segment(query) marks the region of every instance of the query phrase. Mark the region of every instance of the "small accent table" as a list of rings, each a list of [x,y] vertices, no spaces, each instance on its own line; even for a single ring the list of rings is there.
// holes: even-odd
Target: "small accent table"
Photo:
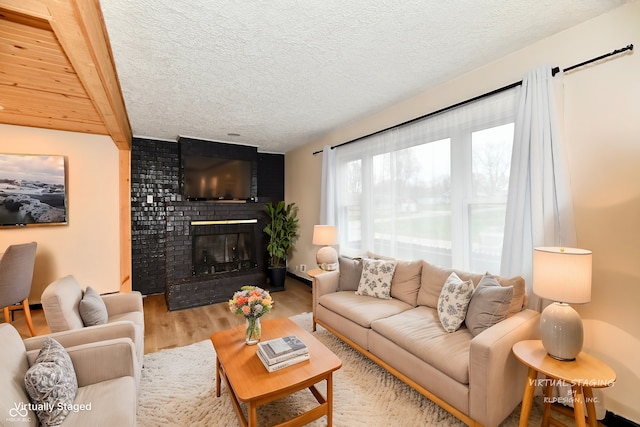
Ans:
[[[551,406],[553,399],[553,388],[558,380],[571,384],[575,423],[577,427],[586,427],[583,403],[586,403],[589,425],[593,427],[597,427],[597,422],[592,388],[604,388],[609,386],[616,380],[616,373],[607,365],[598,359],[583,352],[578,355],[574,361],[560,361],[549,356],[543,346],[541,340],[528,340],[516,343],[513,347],[513,352],[518,359],[529,368],[523,398],[519,426],[526,427],[532,407],[535,388],[537,384],[543,387],[545,399],[542,426],[548,426],[552,420],[554,425],[564,425],[551,418]],[[545,379],[537,379],[538,373],[543,374]]]

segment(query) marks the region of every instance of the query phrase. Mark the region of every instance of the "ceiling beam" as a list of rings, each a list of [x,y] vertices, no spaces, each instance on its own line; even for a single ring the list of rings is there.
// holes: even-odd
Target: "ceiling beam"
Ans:
[[[111,50],[98,0],[44,0],[50,17],[49,21],[52,28],[86,90],[93,102],[96,109],[101,116],[109,134],[118,148],[122,150],[130,150],[132,135],[113,60]]]
[[[51,17],[48,9],[45,3],[40,0],[0,0],[0,6],[4,9],[29,16],[49,21]]]

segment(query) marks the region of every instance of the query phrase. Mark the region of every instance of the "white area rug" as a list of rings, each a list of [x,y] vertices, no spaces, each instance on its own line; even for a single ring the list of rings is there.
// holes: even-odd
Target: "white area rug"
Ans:
[[[139,395],[138,412],[138,426],[235,426],[239,425],[224,383],[220,399],[215,396],[215,355],[211,342],[207,340],[192,345],[160,351],[145,356]],[[329,348],[341,359],[343,367],[334,373],[334,426],[339,427],[370,426],[463,426],[464,424],[360,354],[319,326],[315,337]],[[315,400],[307,389],[258,409],[259,426],[269,426],[296,415],[305,410],[315,406]],[[291,317],[297,323],[307,330],[311,330],[311,313]],[[517,426],[521,407],[517,407],[511,416],[504,422],[502,426]],[[535,406],[529,423],[539,424],[541,416],[539,407]],[[326,416],[308,425],[313,426],[326,426]]]

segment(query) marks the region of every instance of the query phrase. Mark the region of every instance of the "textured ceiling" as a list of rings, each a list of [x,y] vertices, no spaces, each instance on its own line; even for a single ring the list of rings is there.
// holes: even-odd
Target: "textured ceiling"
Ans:
[[[102,0],[101,4],[132,130],[135,136],[174,140],[180,135],[259,146],[260,151],[283,152],[317,139],[333,129],[377,111],[629,1],[623,0],[411,0],[407,1],[377,0],[343,1],[283,0],[261,1],[233,0],[177,2],[173,0]]]

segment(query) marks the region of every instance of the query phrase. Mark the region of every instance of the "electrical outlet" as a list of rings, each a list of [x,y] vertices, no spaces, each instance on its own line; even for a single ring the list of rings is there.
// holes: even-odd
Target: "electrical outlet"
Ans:
[[[305,264],[300,264],[299,268],[301,273],[302,271],[303,273],[307,271],[307,265]]]
[[[152,203],[154,202],[154,198],[153,195],[147,195],[146,200],[147,198],[147,203]]]

